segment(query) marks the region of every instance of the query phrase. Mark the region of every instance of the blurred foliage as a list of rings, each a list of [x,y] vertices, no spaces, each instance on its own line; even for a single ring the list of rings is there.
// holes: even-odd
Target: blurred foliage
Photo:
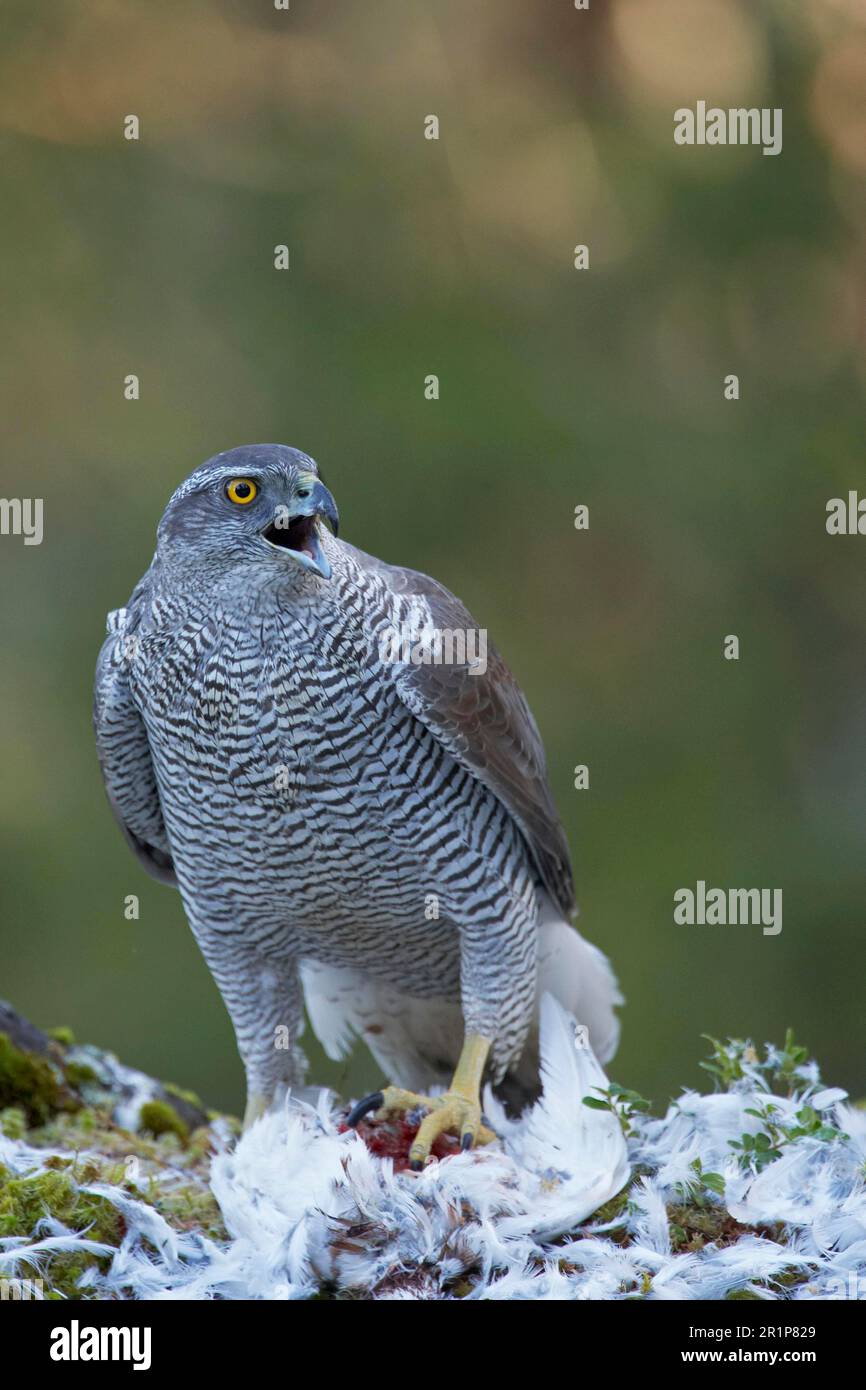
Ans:
[[[370,551],[436,574],[487,624],[524,685],[546,740],[552,782],[575,854],[583,930],[612,956],[628,999],[615,1076],[659,1097],[697,1079],[697,1035],[808,1035],[826,1072],[861,1095],[866,1089],[862,996],[864,953],[864,540],[825,535],[826,500],[866,484],[862,460],[864,180],[866,172],[866,15],[857,0],[611,0],[579,13],[567,3],[296,0],[282,13],[267,0],[5,0],[0,82],[3,495],[45,498],[45,543],[0,539],[4,604],[1,991],[42,1024],[63,1023],[153,1073],[175,1075],[221,1107],[240,1105],[241,1077],[228,1021],[172,892],[146,879],[127,851],[105,805],[90,733],[90,684],[106,611],[123,603],[149,561],[157,518],[177,481],[214,451],[267,439],[300,445],[320,461],[338,498],[346,537]],[[697,102],[784,108],[784,149],[674,147],[672,110]],[[784,930],[674,926],[672,892],[696,882],[784,889]],[[356,1092],[378,1078],[367,1057],[337,1068],[311,1044],[315,1076]],[[722,399],[725,373],[740,374],[740,402]],[[740,636],[740,663],[722,660],[722,638]],[[140,375],[141,401],[124,401],[123,377]],[[290,246],[291,271],[273,270],[275,244]],[[127,113],[141,117],[140,142],[122,139]],[[586,762],[592,787],[573,791],[573,765]],[[441,400],[424,400],[423,378],[440,374]],[[590,506],[590,531],[573,530],[575,504]],[[590,245],[590,270],[573,269],[575,244]],[[440,141],[422,138],[427,113],[440,116]],[[140,921],[122,915],[128,893],[141,896]]]

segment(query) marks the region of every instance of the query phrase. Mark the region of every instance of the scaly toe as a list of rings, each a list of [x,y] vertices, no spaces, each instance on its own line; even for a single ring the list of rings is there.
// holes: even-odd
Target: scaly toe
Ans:
[[[409,1166],[415,1171],[420,1171],[430,1156],[431,1149],[438,1136],[449,1131],[459,1137],[462,1150],[467,1151],[475,1145],[491,1143],[496,1137],[495,1133],[481,1123],[480,1103],[457,1092],[447,1092],[440,1096],[430,1097],[400,1088],[389,1086],[364,1098],[353,1107],[347,1118],[347,1125],[353,1128],[367,1115],[373,1112],[389,1113],[397,1112],[410,1113],[421,1110],[427,1111],[409,1151]]]
[[[466,1151],[476,1143],[488,1143],[495,1139],[495,1134],[481,1123],[481,1112],[479,1103],[456,1092],[447,1092],[430,1102],[431,1112],[424,1118],[409,1152],[410,1167],[415,1171],[420,1171],[429,1157],[432,1146],[438,1136],[446,1132],[451,1132],[460,1137],[462,1150]]]
[[[370,1112],[403,1112],[410,1113],[417,1110],[430,1111],[436,1104],[435,1099],[396,1087],[390,1086],[379,1091],[372,1093],[356,1103],[349,1113],[346,1120],[347,1126],[354,1129]]]

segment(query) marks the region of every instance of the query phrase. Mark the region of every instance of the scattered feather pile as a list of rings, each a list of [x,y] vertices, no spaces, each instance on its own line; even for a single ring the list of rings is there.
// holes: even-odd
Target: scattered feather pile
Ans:
[[[123,1234],[117,1246],[89,1241],[100,1256],[80,1277],[80,1295],[88,1298],[301,1299],[318,1296],[384,1299],[589,1299],[866,1298],[866,1113],[844,1104],[844,1092],[822,1088],[816,1068],[790,1039],[784,1050],[768,1048],[762,1060],[748,1043],[716,1044],[717,1094],[685,1093],[661,1119],[648,1116],[642,1099],[609,1084],[591,1052],[577,1045],[575,1022],[548,996],[542,1011],[543,1097],[520,1121],[508,1120],[488,1094],[486,1112],[502,1142],[471,1153],[455,1153],[416,1175],[371,1152],[325,1092],[316,1106],[291,1098],[232,1147],[228,1133],[216,1131],[210,1182],[229,1238],[221,1239],[171,1224],[151,1205],[110,1182],[82,1185],[82,1194],[115,1207]],[[48,1268],[52,1253],[84,1246],[88,1236],[47,1215],[35,1237],[0,1237],[0,1276]],[[0,1164],[20,1175],[45,1171],[53,1156],[20,1140],[0,1139]]]

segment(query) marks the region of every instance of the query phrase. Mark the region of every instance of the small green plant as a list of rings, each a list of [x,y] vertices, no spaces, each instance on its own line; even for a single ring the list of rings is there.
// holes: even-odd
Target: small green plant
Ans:
[[[583,1104],[592,1109],[605,1110],[615,1115],[619,1121],[626,1138],[636,1136],[636,1131],[632,1128],[631,1121],[636,1115],[648,1111],[651,1103],[636,1092],[623,1087],[613,1082],[607,1088],[593,1087],[600,1095],[583,1097]]]
[[[690,1165],[690,1169],[695,1175],[694,1180],[689,1180],[673,1185],[682,1197],[696,1207],[702,1208],[711,1204],[713,1196],[725,1196],[725,1181],[723,1176],[716,1172],[703,1169],[701,1159],[697,1156]]]
[[[774,1091],[792,1096],[806,1080],[803,1069],[808,1061],[808,1049],[795,1041],[793,1030],[788,1028],[783,1048],[766,1046],[763,1059],[750,1041],[733,1039],[723,1042],[709,1035],[701,1035],[711,1044],[713,1051],[711,1058],[700,1063],[701,1068],[713,1076],[718,1088],[728,1091],[737,1082],[747,1079],[756,1082],[769,1092]]]
[[[734,1149],[739,1151],[740,1166],[744,1169],[753,1167],[759,1172],[769,1163],[781,1157],[784,1146],[806,1137],[814,1138],[827,1142],[849,1138],[844,1132],[826,1122],[822,1115],[807,1103],[795,1112],[796,1125],[782,1124],[778,1118],[780,1110],[771,1100],[756,1108],[748,1107],[746,1112],[759,1120],[764,1127],[754,1135],[744,1133],[739,1140],[729,1141]]]
[[[808,1060],[808,1049],[795,1043],[793,1029],[787,1028],[784,1048],[775,1057],[776,1069],[772,1078],[776,1084],[786,1086],[788,1095],[793,1094],[796,1089],[798,1070],[803,1067]]]
[[[742,1063],[745,1046],[737,1040],[730,1040],[725,1044],[710,1035],[702,1034],[703,1038],[711,1044],[713,1051],[711,1060],[699,1062],[700,1067],[711,1075],[719,1088],[727,1091],[735,1081],[743,1079]]]
[[[760,1121],[760,1127],[754,1134],[743,1133],[738,1140],[729,1141],[738,1154],[741,1169],[759,1171],[781,1157],[786,1145],[808,1137],[828,1142],[848,1138],[809,1104],[806,1098],[814,1085],[817,1074],[808,1067],[809,1050],[796,1042],[793,1030],[787,1029],[783,1048],[766,1045],[762,1058],[751,1042],[732,1039],[723,1042],[708,1035],[703,1035],[712,1045],[712,1057],[700,1064],[714,1079],[718,1088],[729,1090],[742,1081],[759,1086],[768,1097],[745,1111]],[[774,1102],[774,1095],[797,1100],[804,1093],[803,1102],[795,1113],[795,1124],[781,1122],[781,1106]]]
[[[739,1151],[739,1160],[741,1168],[745,1171],[752,1168],[759,1172],[768,1164],[782,1157],[781,1149],[774,1145],[771,1136],[763,1132],[753,1134],[743,1133],[740,1140],[729,1140],[732,1148]]]

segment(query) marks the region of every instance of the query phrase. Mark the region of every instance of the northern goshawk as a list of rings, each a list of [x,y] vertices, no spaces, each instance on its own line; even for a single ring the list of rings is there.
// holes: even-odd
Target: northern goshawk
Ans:
[[[537,1083],[537,1009],[542,991],[549,990],[584,1024],[601,1061],[617,1046],[616,985],[605,957],[571,927],[574,903],[568,847],[549,791],[540,735],[522,693],[498,654],[469,639],[479,631],[462,603],[432,578],[382,562],[337,539],[337,508],[312,458],[283,445],[254,445],[219,454],[195,470],[173,494],[160,521],[155,558],[125,607],[111,614],[96,671],[95,723],[99,757],[111,806],[137,856],[154,877],[178,885],[189,922],[231,1016],[247,1078],[247,1126],[305,1072],[299,1048],[304,1008],[328,1055],[341,1058],[360,1037],[393,1083],[357,1108],[353,1120],[372,1107],[428,1109],[409,1155],[420,1167],[437,1133],[453,1131],[466,1147],[490,1137],[479,1112],[482,1076],[530,1091]],[[450,1078],[445,1094],[429,1101],[415,1092]]]

